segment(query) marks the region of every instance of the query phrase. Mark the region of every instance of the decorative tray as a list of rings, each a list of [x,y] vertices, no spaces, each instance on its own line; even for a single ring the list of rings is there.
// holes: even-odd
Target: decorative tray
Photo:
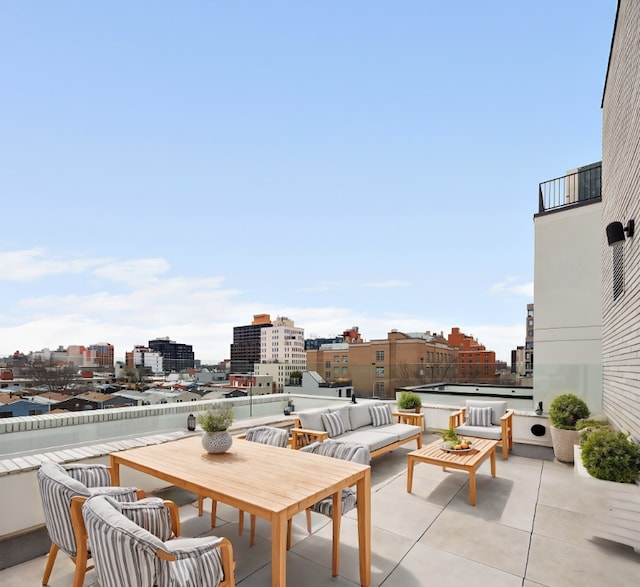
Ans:
[[[446,443],[442,443],[440,446],[441,449],[447,452],[458,453],[470,452],[470,451],[474,450],[473,446],[469,446],[469,448],[463,449],[458,449],[450,448]]]

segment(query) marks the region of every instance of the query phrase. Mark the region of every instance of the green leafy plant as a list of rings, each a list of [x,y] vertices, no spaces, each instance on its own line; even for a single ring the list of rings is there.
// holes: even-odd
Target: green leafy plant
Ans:
[[[459,443],[460,439],[457,435],[455,429],[450,429],[446,430],[442,430],[442,437],[443,441],[447,442],[451,442],[455,444]]]
[[[622,432],[613,430],[608,427],[602,427],[591,432],[582,444],[582,461],[589,474],[599,479],[623,483],[633,483],[640,475],[640,445],[629,440],[628,436]]]
[[[418,408],[422,406],[422,401],[420,395],[414,392],[408,391],[401,391],[398,401],[398,408],[403,409],[413,409]]]
[[[205,432],[218,432],[225,431],[230,427],[233,422],[233,407],[229,404],[218,404],[209,408],[206,412],[202,413],[197,416],[197,422]]]
[[[582,445],[592,432],[605,428],[612,429],[612,427],[606,419],[601,417],[597,417],[593,418],[589,418],[580,420],[576,423],[576,430],[580,432],[580,445]]]
[[[569,393],[556,396],[552,402],[549,409],[549,419],[552,426],[559,429],[571,430],[575,430],[577,422],[590,416],[590,412],[586,402],[574,394]]]

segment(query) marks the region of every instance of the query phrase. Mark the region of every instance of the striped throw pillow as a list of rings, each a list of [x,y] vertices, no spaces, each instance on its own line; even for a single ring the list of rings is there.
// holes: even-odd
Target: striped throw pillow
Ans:
[[[369,406],[369,410],[371,415],[372,421],[372,425],[375,427],[391,424],[392,422],[392,413],[389,405],[387,404],[381,405]]]
[[[345,430],[344,423],[341,416],[340,412],[331,412],[326,414],[322,414],[322,421],[325,429],[328,433],[329,437],[335,437],[344,434]]]
[[[490,407],[484,407],[480,408],[476,407],[468,407],[468,424],[472,426],[479,426],[484,427],[491,426],[492,408]]]

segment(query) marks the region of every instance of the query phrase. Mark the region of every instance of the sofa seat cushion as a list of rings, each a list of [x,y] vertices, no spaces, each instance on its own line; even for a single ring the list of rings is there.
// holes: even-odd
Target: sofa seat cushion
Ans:
[[[398,440],[397,435],[387,434],[381,432],[381,428],[375,428],[371,426],[369,427],[365,427],[346,433],[340,437],[340,440],[344,440],[368,446],[370,451],[373,452],[382,448]]]
[[[496,440],[501,440],[502,436],[502,430],[501,426],[477,426],[463,425],[457,427],[455,430],[457,434],[464,436],[470,436],[480,438]]]
[[[399,440],[405,440],[421,433],[421,427],[413,425],[395,423],[383,427],[375,428],[378,432],[394,436]]]

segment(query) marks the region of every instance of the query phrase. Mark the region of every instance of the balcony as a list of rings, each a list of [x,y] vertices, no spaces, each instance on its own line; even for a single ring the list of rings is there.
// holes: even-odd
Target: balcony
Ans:
[[[591,516],[600,506],[603,483],[577,476],[574,467],[554,461],[549,448],[518,442],[508,460],[497,459],[497,477],[491,478],[487,462],[478,470],[476,507],[469,505],[468,475],[423,464],[416,465],[412,493],[406,493],[406,456],[414,447],[403,447],[374,459],[372,469],[372,586],[409,587],[428,583],[515,586],[526,584],[553,585],[635,585],[640,555],[627,546],[592,537]],[[0,473],[0,485],[6,510],[0,528],[0,585],[39,585],[49,547],[45,531],[32,518],[42,514],[35,478],[36,462],[53,451],[49,445],[20,453],[26,470]],[[265,521],[258,520],[256,545],[250,549],[248,528],[238,537],[238,511],[219,503],[217,528],[209,528],[209,516],[198,517],[196,496],[174,487],[157,486],[161,481],[147,477],[139,485],[149,492],[178,502],[185,536],[213,534],[229,538],[234,545],[237,584],[242,587],[259,587],[270,584],[271,568],[270,529]],[[350,587],[358,585],[357,526],[354,512],[345,515],[342,523],[340,576],[331,580],[331,525],[325,517],[313,515],[313,533],[308,535],[303,514],[294,519],[293,545],[287,556],[288,584],[312,587],[329,584]],[[149,428],[140,418],[115,418],[117,410],[104,410],[106,439],[96,436],[96,425],[76,422],[73,445],[66,436],[72,426],[42,428],[38,435],[43,442],[64,443],[55,449],[71,458],[89,457],[92,450],[121,450],[140,442],[165,441],[190,433],[185,429],[187,405],[147,407],[161,412],[162,425]],[[255,418],[244,418],[248,399],[237,400],[237,430],[268,421],[283,421],[281,406],[268,405],[275,396],[253,398]],[[74,567],[67,557],[59,555],[49,587],[70,586]],[[451,407],[426,405],[427,426],[441,427]],[[298,409],[328,402],[327,398],[295,398]],[[21,530],[8,532],[7,524],[16,517],[24,521]],[[98,586],[93,570],[87,576],[84,586]],[[438,438],[430,427],[426,429],[424,443]],[[17,548],[26,560],[17,564],[13,554]],[[518,417],[526,422],[528,414],[521,411]],[[108,454],[93,459],[106,463]],[[87,414],[73,414],[73,418],[89,418]],[[20,431],[3,436],[25,435]]]
[[[539,184],[539,214],[571,206],[576,206],[601,200],[601,176],[602,166],[600,162],[579,168],[575,171],[569,172],[564,176],[544,182]]]

